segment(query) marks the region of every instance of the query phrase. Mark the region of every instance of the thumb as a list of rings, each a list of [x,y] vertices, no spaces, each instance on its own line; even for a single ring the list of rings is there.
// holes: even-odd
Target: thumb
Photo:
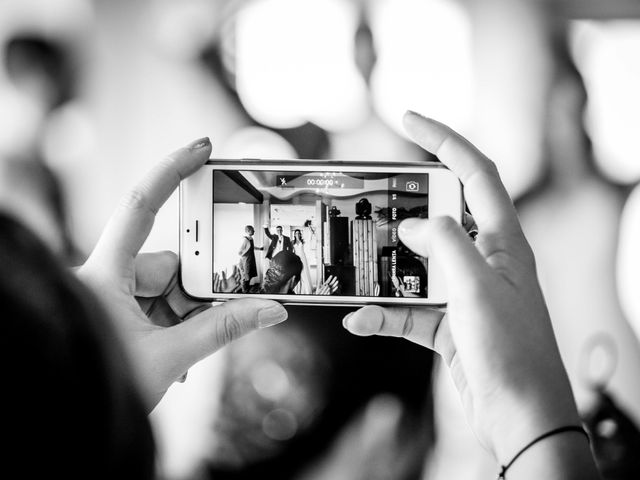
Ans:
[[[268,327],[282,322],[287,319],[287,312],[282,305],[274,301],[252,298],[232,300],[208,309],[183,322],[171,327],[157,330],[141,342],[149,341],[141,350],[145,352],[145,361],[150,362],[154,370],[162,370],[159,380],[162,384],[150,387],[157,392],[164,392],[177,379],[193,365],[218,350],[225,345],[256,329]]]
[[[403,221],[399,227],[399,236],[403,243],[413,251],[421,256],[433,259],[443,272],[449,291],[465,291],[473,287],[478,280],[488,274],[491,270],[485,260],[475,247],[462,226],[455,222],[453,218],[445,216],[428,219],[409,218]]]

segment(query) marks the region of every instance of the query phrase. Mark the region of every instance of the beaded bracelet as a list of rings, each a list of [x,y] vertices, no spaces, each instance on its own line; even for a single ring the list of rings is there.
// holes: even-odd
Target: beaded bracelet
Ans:
[[[507,478],[505,476],[507,471],[518,458],[527,450],[532,446],[542,440],[548,437],[561,433],[573,431],[578,432],[584,434],[589,441],[589,436],[582,426],[565,426],[550,431],[543,434],[533,440],[519,451],[512,459],[509,463],[501,466],[501,470],[498,474],[497,480],[504,480]]]

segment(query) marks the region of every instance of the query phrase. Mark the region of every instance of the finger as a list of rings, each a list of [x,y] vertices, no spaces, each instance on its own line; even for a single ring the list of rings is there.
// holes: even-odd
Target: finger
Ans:
[[[110,219],[94,251],[95,255],[108,257],[107,265],[113,265],[117,268],[127,267],[136,255],[150,232],[157,212],[182,180],[198,170],[209,158],[211,151],[211,144],[208,137],[195,141],[186,147],[180,149],[168,156],[151,170],[144,179],[125,195],[116,211]]]
[[[135,259],[135,295],[139,297],[153,297],[161,295],[165,293],[172,282],[175,282],[178,268],[178,258],[175,253],[168,251],[163,252],[145,253],[139,254]]]
[[[403,243],[413,251],[419,255],[433,259],[440,267],[444,275],[449,298],[466,293],[484,279],[488,279],[494,273],[476,248],[463,228],[449,216],[426,219],[411,218],[403,221],[399,227],[399,236]]]
[[[168,324],[173,324],[182,319],[187,318],[195,312],[210,306],[208,302],[195,301],[183,293],[178,283],[178,258],[175,253],[168,251],[160,252],[139,254],[135,259],[136,271],[136,297],[161,297],[173,313],[177,320],[173,320]],[[160,298],[156,298],[150,303],[142,302],[144,312],[152,317],[152,321],[157,325],[156,317],[161,316],[160,312],[163,307]]]
[[[403,118],[406,131],[415,142],[426,150],[434,154],[449,168],[456,174],[464,186],[465,197],[480,229],[485,233],[497,233],[511,235],[522,235],[514,206],[500,178],[494,163],[492,162],[464,138],[445,125],[432,119],[426,118],[414,112],[408,111]]]
[[[222,281],[225,282],[226,282],[227,279],[226,274],[226,269],[222,271]]]
[[[367,306],[347,315],[343,320],[343,325],[350,333],[360,336],[369,336],[376,335],[383,336],[400,337],[435,351],[445,357],[451,357],[453,350],[453,345],[448,331],[448,327],[444,328],[443,320],[445,313],[439,310],[426,308],[385,308],[378,306]]]
[[[239,338],[245,334],[256,329],[269,327],[287,319],[287,311],[278,303],[273,301],[251,298],[228,301],[221,305],[210,308],[175,326],[157,331],[149,346],[154,352],[155,359],[158,363],[169,376],[168,383],[173,382],[193,365],[230,342]]]

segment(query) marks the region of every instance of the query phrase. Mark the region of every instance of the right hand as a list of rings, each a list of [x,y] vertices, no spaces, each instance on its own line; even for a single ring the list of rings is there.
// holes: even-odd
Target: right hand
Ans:
[[[336,292],[339,287],[339,281],[337,277],[331,274],[325,281],[325,282],[318,287],[315,293],[317,295],[332,295]]]
[[[479,230],[475,245],[463,228],[451,218],[409,219],[402,222],[398,231],[402,242],[416,253],[434,260],[444,273],[448,294],[447,311],[423,307],[407,308],[386,308],[367,306],[345,317],[344,327],[356,335],[378,335],[402,337],[434,350],[443,357],[460,395],[468,420],[481,442],[502,462],[509,460],[520,448],[542,433],[567,424],[581,425],[566,372],[559,354],[546,305],[539,286],[533,253],[524,236],[513,205],[500,179],[495,165],[463,138],[442,124],[410,112],[404,117],[405,129],[419,145],[433,153],[458,176],[463,184],[466,198]]]

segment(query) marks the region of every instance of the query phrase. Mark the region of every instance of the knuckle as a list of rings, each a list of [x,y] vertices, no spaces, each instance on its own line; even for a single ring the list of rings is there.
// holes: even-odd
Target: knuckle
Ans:
[[[128,209],[135,210],[146,208],[147,204],[147,197],[144,191],[140,188],[136,187],[126,193],[122,198],[121,202],[121,206]]]
[[[499,171],[497,165],[494,161],[489,158],[485,157],[485,171],[489,174],[497,176],[499,176]]]
[[[404,317],[404,320],[402,324],[401,336],[405,338],[412,334],[414,327],[413,308],[408,308]]]
[[[521,258],[523,263],[528,271],[536,271],[537,268],[536,259],[533,251],[528,244],[522,249]]]
[[[442,216],[431,219],[429,223],[431,230],[437,234],[447,235],[455,232],[458,226],[454,219],[448,216]]]

